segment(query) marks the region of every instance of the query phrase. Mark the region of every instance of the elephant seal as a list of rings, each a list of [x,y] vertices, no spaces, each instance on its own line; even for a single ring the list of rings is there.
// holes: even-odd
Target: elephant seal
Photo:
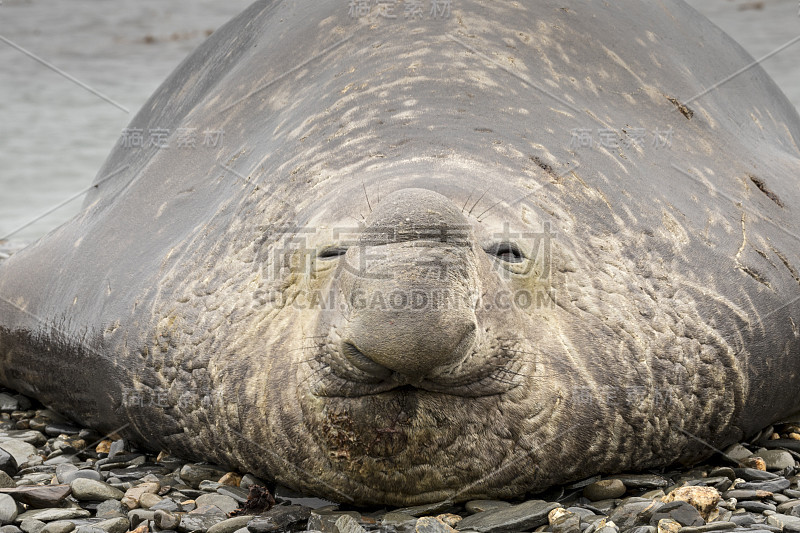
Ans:
[[[167,130],[166,143],[120,143],[110,154],[80,215],[0,265],[0,382],[37,398],[85,424],[109,431],[119,429],[149,448],[234,466],[337,501],[404,505],[441,500],[512,497],[597,473],[630,471],[699,460],[798,409],[800,294],[800,117],[758,65],[732,76],[752,59],[717,28],[681,1],[452,2],[450,9],[412,10],[412,4],[309,1],[259,1],[218,31],[180,65],[133,119],[128,131]],[[222,144],[178,142],[190,132],[224,131]]]

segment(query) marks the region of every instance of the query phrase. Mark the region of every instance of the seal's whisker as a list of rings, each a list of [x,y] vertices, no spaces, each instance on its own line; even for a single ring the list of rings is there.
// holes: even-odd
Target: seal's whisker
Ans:
[[[474,193],[476,189],[474,187],[465,201],[463,206],[462,207],[461,211],[463,215],[464,210],[465,210],[468,203]]]
[[[307,346],[291,349],[292,350],[287,350],[286,353],[293,353],[299,351],[304,351],[321,347],[325,345],[309,345],[311,346]]]
[[[364,191],[365,196],[370,213],[371,211],[372,213],[372,208],[370,203],[365,185],[363,181],[362,182],[362,187]]]
[[[527,374],[523,374],[501,366],[502,365],[493,365],[500,367],[494,372],[502,372],[522,377],[531,377]]]
[[[510,380],[507,380],[499,378],[493,375],[490,375],[489,378],[495,381],[505,384],[512,385],[514,385],[517,384]]]
[[[481,214],[477,216],[478,222],[481,222],[484,215],[500,204],[504,202],[504,200],[500,200],[494,204],[481,213]]]
[[[475,203],[472,207],[467,214],[471,216],[472,212],[478,204],[488,192],[490,188],[487,188],[481,196],[477,199]]]

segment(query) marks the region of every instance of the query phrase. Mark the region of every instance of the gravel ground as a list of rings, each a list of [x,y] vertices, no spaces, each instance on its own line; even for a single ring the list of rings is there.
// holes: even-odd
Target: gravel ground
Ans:
[[[354,508],[295,493],[242,472],[234,472],[217,465],[189,463],[163,453],[155,456],[140,451],[117,435],[103,436],[76,426],[31,399],[4,388],[0,391],[0,533],[146,533],[153,531],[188,533],[262,533],[274,531],[320,531],[328,533],[391,532],[505,532],[550,531],[557,533],[611,533],[630,530],[639,533],[726,531],[737,532],[800,532],[800,427],[790,424],[767,428],[752,443],[735,444],[704,464],[688,469],[591,478],[519,501],[477,501],[437,504],[399,509],[374,509]]]

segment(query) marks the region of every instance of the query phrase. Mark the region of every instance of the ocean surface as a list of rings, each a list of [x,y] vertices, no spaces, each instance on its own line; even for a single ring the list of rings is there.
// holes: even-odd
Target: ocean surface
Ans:
[[[0,239],[12,233],[11,242],[32,242],[74,216],[81,204],[80,197],[17,232],[25,224],[86,189],[131,118],[160,83],[208,35],[251,3],[247,0],[139,0],[132,2],[89,0],[2,0],[0,7]],[[729,33],[757,59],[771,53],[800,35],[800,7],[797,0],[690,0],[691,4]],[[800,109],[800,41],[766,58],[762,64],[795,105]],[[17,46],[104,95],[100,97],[40,63]]]

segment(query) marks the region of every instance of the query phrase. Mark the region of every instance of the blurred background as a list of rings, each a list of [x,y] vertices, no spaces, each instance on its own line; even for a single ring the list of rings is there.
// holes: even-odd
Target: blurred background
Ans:
[[[249,5],[251,0],[139,0],[132,2],[89,0],[2,0],[0,7],[0,239],[88,186],[131,118],[174,67],[218,27]],[[758,59],[800,35],[799,0],[689,0],[690,4],[725,30]],[[800,41],[765,60],[762,65],[800,110]],[[12,244],[32,242],[72,217],[83,203],[78,199],[13,235]],[[78,86],[6,43],[3,38],[25,49],[107,96],[128,113]]]

